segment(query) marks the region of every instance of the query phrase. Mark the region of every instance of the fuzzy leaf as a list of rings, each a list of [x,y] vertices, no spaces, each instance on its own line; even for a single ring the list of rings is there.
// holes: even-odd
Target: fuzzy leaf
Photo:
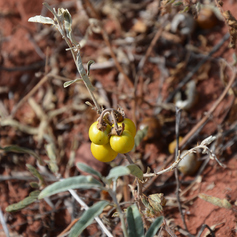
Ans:
[[[31,192],[28,197],[27,197],[19,202],[8,206],[6,209],[7,212],[12,212],[20,210],[24,208],[34,202],[38,199],[38,196],[40,192],[41,191],[38,190]]]
[[[74,177],[68,178],[63,180],[52,184],[48,186],[40,193],[39,198],[40,199],[50,196],[57,193],[66,191],[69,189],[77,189],[82,188],[80,189],[98,188],[103,189],[102,183],[95,179],[91,176],[76,176],[78,177]]]
[[[53,20],[51,18],[42,16],[41,15],[37,15],[37,16],[29,18],[28,21],[29,22],[33,22],[45,24],[50,24],[54,25],[55,24]]]
[[[77,223],[75,224],[70,232],[69,237],[77,237],[81,234],[84,229],[92,223],[94,218],[100,214],[101,214],[103,210],[109,203],[110,202],[104,201],[100,201],[95,204],[83,213],[83,214]]]
[[[140,213],[136,205],[131,205],[133,206],[128,207],[126,214],[127,214],[128,232],[129,237],[143,237],[144,235],[144,230],[142,218],[141,219]]]
[[[11,152],[22,153],[26,153],[33,156],[34,157],[38,160],[41,165],[44,165],[44,163],[39,155],[38,155],[33,151],[27,148],[20,147],[16,145],[10,145],[12,146],[3,147],[5,148],[1,147],[0,146],[0,150],[4,150],[6,152]]]
[[[136,165],[135,164],[132,164],[128,165],[125,167],[129,169],[131,174],[137,177],[138,179],[143,180],[143,173],[141,169]]]
[[[101,178],[102,178],[102,175],[100,173],[89,166],[83,163],[79,162],[76,164],[78,168],[79,169],[85,172],[98,177]]]
[[[161,225],[162,225],[163,221],[163,216],[161,216],[156,219],[155,220],[150,227],[147,232],[145,236],[146,237],[154,237],[152,236],[156,235],[157,232]]]
[[[130,174],[130,170],[128,168],[121,166],[117,166],[119,167],[115,167],[110,170],[109,175],[105,178],[109,179],[116,178],[121,176],[128,175]]]

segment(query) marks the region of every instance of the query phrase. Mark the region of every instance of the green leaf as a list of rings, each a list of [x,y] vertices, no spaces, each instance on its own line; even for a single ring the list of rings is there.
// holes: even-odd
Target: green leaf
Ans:
[[[147,232],[145,236],[146,237],[154,237],[152,236],[156,235],[157,232],[161,225],[162,225],[163,221],[163,216],[161,216],[155,219],[155,220],[150,227]]]
[[[19,202],[8,206],[6,209],[7,212],[12,212],[20,210],[24,208],[34,202],[38,199],[38,196],[40,192],[41,191],[38,190],[31,192],[28,197],[27,197]]]
[[[102,175],[97,171],[92,168],[84,163],[79,162],[76,164],[78,168],[79,169],[85,172],[98,177],[101,178],[102,178]]]
[[[3,147],[5,148],[1,147],[0,146],[0,150],[4,150],[6,152],[11,152],[22,153],[26,153],[33,156],[34,157],[39,161],[40,165],[44,165],[44,163],[39,155],[38,155],[33,151],[27,148],[20,147],[16,145],[10,145],[12,146]]]
[[[135,140],[135,144],[133,150],[131,151],[135,151],[135,150],[139,145],[142,141],[143,139],[147,134],[148,130],[148,126],[147,126],[141,130],[138,130],[134,139]]]
[[[143,173],[141,169],[136,165],[135,164],[132,164],[128,165],[125,167],[129,169],[131,174],[137,177],[138,179],[143,180]]]
[[[126,175],[129,175],[130,174],[130,170],[128,168],[121,166],[117,166],[119,167],[112,168],[109,173],[107,177],[106,178],[106,179],[110,179],[115,178]]]
[[[81,234],[84,229],[92,223],[94,218],[100,214],[101,214],[103,210],[109,203],[110,202],[104,201],[100,201],[95,204],[83,213],[83,214],[77,223],[75,224],[70,232],[69,237],[77,237]]]
[[[126,214],[127,214],[128,232],[129,237],[143,237],[144,235],[144,231],[143,222],[139,211],[136,205],[131,205],[133,206],[128,207]]]
[[[76,189],[83,188],[81,189],[98,188],[103,189],[102,183],[95,179],[91,176],[76,176],[78,177],[74,177],[68,178],[63,180],[52,184],[48,186],[40,193],[39,198],[40,199],[50,196],[57,193],[66,191],[69,189]]]

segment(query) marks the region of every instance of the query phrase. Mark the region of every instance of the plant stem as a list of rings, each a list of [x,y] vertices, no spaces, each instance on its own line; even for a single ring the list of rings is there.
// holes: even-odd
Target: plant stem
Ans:
[[[113,200],[115,204],[115,206],[119,214],[119,215],[121,222],[121,227],[123,231],[124,237],[128,237],[128,235],[125,222],[124,215],[124,214],[118,202],[116,197],[116,193],[114,193],[110,188],[108,191]]]
[[[124,155],[130,164],[135,164],[132,160],[129,154],[128,153],[124,154]]]
[[[75,49],[72,49],[74,46],[72,42],[66,37],[64,38],[69,47],[73,57],[75,63],[78,71],[89,93],[96,108],[98,113],[100,114],[102,112],[100,107],[93,93],[93,88],[84,68],[82,64],[82,61],[80,53],[80,48],[79,44],[76,48],[76,51],[73,50]]]

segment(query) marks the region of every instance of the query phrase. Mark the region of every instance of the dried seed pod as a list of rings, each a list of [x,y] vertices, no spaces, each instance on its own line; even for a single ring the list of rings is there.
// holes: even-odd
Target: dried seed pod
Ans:
[[[217,25],[218,23],[218,19],[214,12],[211,8],[204,8],[202,9],[201,9],[196,20],[198,26],[202,29],[210,29]]]
[[[145,129],[143,128],[148,127],[148,131],[146,136],[145,136],[143,140],[145,141],[155,139],[159,137],[161,129],[161,126],[159,120],[155,117],[148,117],[146,118],[142,121],[142,122],[139,127],[140,130]]]
[[[195,174],[198,170],[201,164],[201,161],[199,161],[195,153],[189,153],[179,162],[178,166],[178,170],[184,175],[188,175],[190,176],[195,175]],[[186,150],[185,150],[181,153],[181,157],[188,151]]]

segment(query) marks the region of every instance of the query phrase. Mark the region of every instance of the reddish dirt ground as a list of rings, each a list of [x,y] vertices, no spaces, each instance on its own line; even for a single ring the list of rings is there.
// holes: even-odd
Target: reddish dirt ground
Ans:
[[[55,145],[59,172],[64,178],[79,174],[74,164],[79,161],[87,164],[106,175],[111,166],[95,160],[90,151],[90,144],[88,136],[88,129],[98,116],[94,111],[84,105],[84,101],[91,100],[83,84],[74,84],[64,90],[63,83],[69,78],[73,79],[77,78],[75,65],[69,52],[64,51],[68,47],[53,27],[28,22],[29,17],[46,13],[42,8],[42,1],[9,0],[0,2],[0,16],[1,20],[0,31],[1,38],[0,67],[0,147],[15,145],[33,150],[43,159],[48,160],[44,145],[51,142]],[[133,86],[137,83],[135,99],[132,90],[123,76],[117,69],[114,63],[110,66],[92,70],[90,75],[93,83],[97,88],[96,95],[105,107],[123,107],[127,116],[135,121],[138,126],[143,120],[152,117],[159,121],[160,126],[150,121],[149,139],[141,143],[135,152],[131,153],[132,159],[146,171],[148,166],[155,170],[161,170],[169,158],[168,145],[175,137],[175,112],[171,109],[164,109],[157,115],[155,106],[158,97],[164,101],[180,82],[214,46],[220,42],[229,29],[223,21],[219,21],[209,30],[196,28],[190,39],[184,39],[177,33],[177,39],[183,39],[178,44],[175,35],[170,33],[169,29],[165,29],[153,48],[148,61],[140,72],[135,83],[136,68],[141,58],[145,53],[157,31],[155,23],[161,14],[157,11],[159,2],[155,0],[146,2],[143,7],[135,0],[121,9],[118,4],[114,8],[106,1],[108,8],[95,3],[96,8],[103,18],[103,23],[119,62],[125,72],[132,80]],[[190,149],[210,135],[218,135],[218,140],[213,148],[218,158],[227,168],[222,168],[212,159],[201,174],[199,178],[181,198],[183,209],[189,232],[193,235],[197,234],[203,223],[214,229],[215,236],[233,237],[237,235],[237,149],[236,142],[237,100],[236,78],[233,86],[210,116],[209,120],[191,141],[187,143],[186,148]],[[0,151],[0,207],[3,213],[11,236],[58,236],[81,212],[80,208],[67,192],[51,199],[51,204],[41,200],[20,211],[9,213],[5,211],[6,207],[27,197],[34,189],[29,185],[34,179],[24,165],[29,164],[40,169],[34,157],[26,154]],[[221,71],[221,57],[227,65],[235,65],[233,57],[236,53],[235,49],[228,49],[228,39],[198,71],[193,78],[197,86],[197,102],[192,108],[181,112],[180,135],[185,137],[213,106],[224,91],[232,76],[232,71],[225,68]],[[85,12],[77,1],[57,1],[47,1],[56,8],[60,7],[68,8],[76,25],[72,25],[76,36],[81,39],[89,25],[87,14],[94,14],[89,11]],[[105,63],[111,58],[109,50],[101,34],[93,34],[82,52],[83,64],[92,58],[97,63]],[[172,171],[156,179],[145,191],[146,195],[162,192],[168,200],[175,200],[175,186],[169,184],[175,181]],[[164,215],[177,236],[186,236],[179,232],[177,226],[184,228],[176,202],[168,202],[164,210]],[[232,210],[219,207],[198,198],[200,193],[227,200],[232,204]],[[80,193],[90,205],[101,199],[106,199],[105,194],[88,190]],[[99,236],[103,235],[95,223],[84,231],[82,236]],[[237,19],[237,2],[229,0],[225,0],[223,10],[230,10]],[[19,104],[48,72],[54,75],[45,80],[24,103]],[[109,227],[114,236],[122,236],[121,231],[115,220]],[[143,14],[155,14],[153,18],[146,22]],[[194,177],[180,176],[181,181],[191,181]],[[165,21],[170,22],[176,13],[172,11]],[[111,165],[118,165],[123,159],[117,158]],[[183,182],[181,186],[181,193],[189,186]],[[122,194],[121,201],[128,201],[124,196],[126,192],[118,191]],[[40,171],[46,176],[49,172],[49,168]],[[5,235],[2,226],[0,226],[0,237]],[[136,39],[132,44],[126,43],[129,38]],[[123,184],[127,185],[129,181],[124,179]],[[187,46],[193,47],[189,52]],[[21,125],[30,126],[23,129]],[[17,126],[12,120],[19,122]],[[102,85],[99,90],[98,82]],[[153,60],[160,60],[158,64]],[[41,130],[37,128],[44,126]]]

